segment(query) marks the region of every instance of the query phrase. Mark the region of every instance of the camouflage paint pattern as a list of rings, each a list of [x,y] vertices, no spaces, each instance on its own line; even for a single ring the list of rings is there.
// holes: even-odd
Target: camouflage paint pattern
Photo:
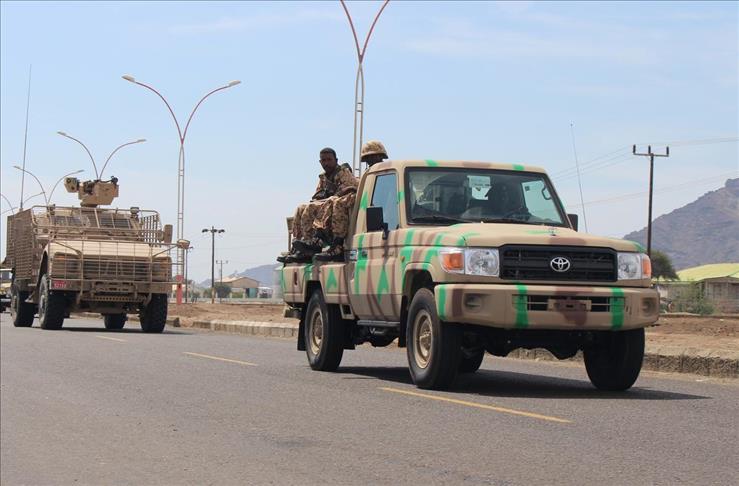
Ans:
[[[640,252],[644,249],[632,242],[583,234],[566,227],[547,227],[513,224],[483,223],[465,223],[448,226],[407,225],[404,200],[404,167],[472,167],[534,172],[544,172],[540,169],[521,165],[424,160],[409,162],[386,161],[374,165],[361,179],[350,227],[347,249],[353,251],[357,258],[346,263],[330,263],[310,265],[286,265],[283,272],[287,288],[285,302],[301,305],[309,297],[306,292],[308,282],[320,283],[329,303],[348,304],[357,318],[388,321],[399,321],[404,297],[411,297],[409,276],[414,272],[427,272],[433,280],[438,312],[442,320],[507,328],[586,329],[626,329],[653,324],[657,320],[658,300],[656,291],[649,289],[651,279],[618,282],[595,286],[588,282],[570,282],[554,285],[549,281],[512,282],[495,277],[465,275],[445,272],[440,266],[439,251],[445,247],[497,247],[507,244],[547,245],[610,248],[617,251]],[[390,231],[386,240],[381,232],[365,233],[366,210],[371,200],[375,176],[397,170],[400,228]],[[608,312],[591,312],[587,310],[529,310],[529,296],[546,296],[586,301],[591,297],[607,297],[611,307]],[[480,308],[468,304],[479,300]]]

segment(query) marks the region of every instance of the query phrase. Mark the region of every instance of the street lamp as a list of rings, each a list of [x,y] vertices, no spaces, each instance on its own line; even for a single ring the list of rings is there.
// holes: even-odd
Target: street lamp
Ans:
[[[185,154],[184,145],[188,129],[191,121],[195,113],[204,100],[216,92],[224,90],[242,83],[238,79],[228,83],[209,92],[200,99],[193,109],[189,116],[185,125],[184,130],[182,130],[171,106],[161,93],[151,86],[142,82],[138,81],[131,75],[123,75],[122,78],[127,81],[145,88],[156,94],[165,104],[175,124],[178,134],[180,145],[178,160],[177,214],[177,239],[184,239],[184,185],[185,163]],[[183,270],[184,262],[184,250],[178,248],[178,267],[180,274],[177,287],[177,302],[179,305],[182,301],[182,295],[181,274]]]
[[[213,225],[210,229],[204,228],[201,233],[211,232],[212,244],[211,267],[211,304],[214,304],[215,289],[214,282],[215,282],[214,275],[214,268],[215,264],[214,253],[214,237],[216,233],[223,233],[226,231],[223,229],[216,229]]]
[[[189,265],[189,254],[195,247],[189,245],[186,250],[185,267],[184,271],[185,277],[185,303],[188,303],[190,299],[190,292],[191,294],[188,277]]]
[[[101,180],[104,171],[110,160],[117,151],[123,147],[130,145],[135,144],[141,143],[146,141],[146,139],[140,139],[133,141],[125,143],[115,148],[106,160],[105,164],[104,164],[102,169],[99,173],[94,159],[91,153],[84,143],[62,131],[58,131],[57,133],[62,136],[66,138],[70,139],[80,144],[84,148],[88,155],[93,165],[94,171],[95,169],[96,180]]]
[[[9,207],[9,209],[0,213],[0,214],[4,214],[9,211],[10,211],[14,212],[15,208],[10,201],[4,194],[0,193],[0,197],[2,197],[7,203]]]
[[[49,194],[49,201],[51,201],[54,192],[59,183],[66,178],[72,175],[75,175],[84,172],[84,170],[78,170],[69,173],[61,177],[54,185],[50,193]]]
[[[39,186],[44,196],[45,201],[47,206],[49,205],[49,201],[44,188],[42,184],[38,178],[31,172],[17,165],[13,165],[14,168],[30,175],[35,179]]]

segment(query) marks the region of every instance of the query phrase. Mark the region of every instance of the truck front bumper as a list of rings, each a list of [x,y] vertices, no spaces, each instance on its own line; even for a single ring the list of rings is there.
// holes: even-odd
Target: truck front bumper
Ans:
[[[434,289],[439,317],[444,321],[510,329],[616,330],[647,327],[657,321],[659,312],[659,299],[657,290],[646,288],[603,287],[578,287],[516,284],[510,285],[484,284],[439,284]]]

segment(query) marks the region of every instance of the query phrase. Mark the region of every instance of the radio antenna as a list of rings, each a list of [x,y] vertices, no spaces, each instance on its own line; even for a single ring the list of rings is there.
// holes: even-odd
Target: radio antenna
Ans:
[[[24,183],[25,177],[26,158],[27,148],[27,140],[29,120],[30,101],[31,83],[32,65],[29,65],[28,87],[27,94],[27,105],[25,127],[24,139],[23,152],[22,167],[23,169],[22,173],[21,188],[20,197],[19,210],[23,210]]]
[[[583,213],[583,217],[585,228],[586,234],[588,231],[588,227],[587,223],[586,210],[584,201],[583,196],[581,180],[581,176],[579,166],[579,162],[575,142],[574,128],[574,124],[572,122],[570,123],[572,143],[577,174],[581,204]]]

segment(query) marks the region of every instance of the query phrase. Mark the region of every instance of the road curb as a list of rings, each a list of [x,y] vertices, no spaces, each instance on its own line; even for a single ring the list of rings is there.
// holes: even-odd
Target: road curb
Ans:
[[[711,350],[662,345],[651,345],[647,343],[643,365],[643,370],[683,373],[725,378],[739,378],[739,352]],[[215,331],[239,334],[290,338],[298,335],[298,324],[254,321],[206,320],[195,320],[190,327]],[[555,361],[558,359],[547,351],[539,349],[531,350],[517,349],[507,356],[520,359],[547,361]],[[568,361],[582,361],[582,352],[579,353]]]

